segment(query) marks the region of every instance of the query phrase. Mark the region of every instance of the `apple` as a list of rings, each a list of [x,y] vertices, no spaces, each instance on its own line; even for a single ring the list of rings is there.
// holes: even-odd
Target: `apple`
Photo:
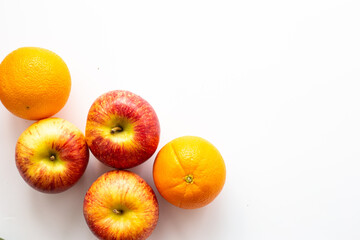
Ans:
[[[119,239],[123,240],[132,239],[145,239],[151,235],[157,224],[159,213],[159,208],[157,199],[153,190],[146,182],[146,181],[136,174],[126,170],[114,170],[105,173],[98,178],[90,187],[87,192],[84,199],[83,211],[86,222],[92,232],[100,239]]]
[[[66,190],[75,184],[82,176],[87,166],[89,158],[89,151],[83,133],[73,124],[61,118],[47,118],[34,123],[25,130],[20,136],[17,141],[15,152],[16,165],[22,177],[30,186],[39,191],[47,193],[58,193]]]
[[[90,108],[87,119],[85,135],[87,143],[92,153],[98,160],[111,167],[121,169],[132,168],[148,160],[155,152],[159,143],[160,127],[158,118],[152,106],[145,100],[139,96],[131,92],[122,90],[115,90],[105,93],[96,99]]]

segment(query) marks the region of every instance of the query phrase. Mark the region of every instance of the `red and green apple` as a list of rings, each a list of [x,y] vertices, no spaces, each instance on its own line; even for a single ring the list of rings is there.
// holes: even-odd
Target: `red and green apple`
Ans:
[[[124,240],[137,239],[144,239],[148,238],[156,227],[159,215],[159,208],[157,199],[153,190],[146,182],[146,181],[136,174],[125,170],[113,170],[102,175],[93,183],[86,193],[84,201],[83,210],[85,219],[91,231],[100,239],[120,239]]]
[[[158,118],[152,106],[145,100],[132,92],[120,90],[116,90],[105,93],[96,99],[90,108],[87,119],[85,135],[88,146],[95,157],[106,165],[119,169],[124,169],[134,167],[148,160],[155,152],[159,143],[160,127]]]
[[[73,124],[61,118],[49,118],[38,121],[29,126],[19,137],[16,146],[15,153],[16,165],[22,177],[30,186],[39,191],[47,193],[56,193],[64,191],[73,186],[82,176],[87,166],[89,158],[89,151],[83,133]]]

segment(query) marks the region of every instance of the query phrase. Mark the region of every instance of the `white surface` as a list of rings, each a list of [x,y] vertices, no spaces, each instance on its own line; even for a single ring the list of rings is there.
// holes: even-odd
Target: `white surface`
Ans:
[[[158,150],[171,139],[184,135],[198,135],[211,141],[222,153],[227,165],[227,179],[224,189],[215,201],[202,209],[185,210],[174,207],[158,195],[160,207],[160,220],[150,239],[211,239],[273,240],[304,239],[360,239],[360,173],[360,30],[360,2],[356,0],[315,0],[293,1],[281,0],[225,1],[128,1],[124,3],[116,1],[0,1],[0,59],[21,46],[37,46],[47,48],[59,54],[69,66],[73,83],[70,97],[65,107],[55,116],[67,119],[84,131],[88,109],[97,96],[113,89],[128,89],[148,100],[157,112],[161,125],[161,140]],[[84,176],[74,187],[64,193],[53,195],[40,193],[30,188],[19,175],[14,162],[14,149],[18,136],[32,123],[13,116],[1,105],[0,110],[0,153],[0,237],[7,239],[95,239],[85,223],[82,213],[82,203],[85,192],[96,178],[108,170],[92,156]],[[133,170],[154,186],[151,174],[154,157]]]

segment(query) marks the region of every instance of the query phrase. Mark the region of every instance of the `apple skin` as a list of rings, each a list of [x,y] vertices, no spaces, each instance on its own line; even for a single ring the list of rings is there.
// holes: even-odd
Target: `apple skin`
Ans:
[[[146,182],[146,181],[136,174],[126,170],[114,170],[103,174],[93,183],[85,195],[83,209],[85,219],[91,231],[100,239],[124,240],[137,239],[145,239],[149,237],[157,225],[159,214],[159,205],[155,194],[153,190]]]
[[[85,135],[87,143],[91,151],[96,158],[108,166],[119,169],[132,168],[148,160],[155,152],[159,143],[160,131],[160,126],[158,118],[152,106],[145,100],[139,96],[131,92],[122,90],[116,90],[105,93],[96,99],[90,108],[87,119]]]
[[[16,165],[22,177],[30,186],[39,191],[46,193],[57,193],[65,191],[74,185],[82,176],[87,166],[89,158],[89,151],[83,133],[73,124],[61,118],[47,118],[34,123],[23,132],[18,139],[15,150],[15,155]]]

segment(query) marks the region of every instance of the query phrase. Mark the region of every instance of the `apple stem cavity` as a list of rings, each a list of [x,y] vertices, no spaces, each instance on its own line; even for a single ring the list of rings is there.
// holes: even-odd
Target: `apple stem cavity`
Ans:
[[[194,175],[190,174],[186,176],[185,175],[184,180],[188,183],[193,183],[193,176]]]
[[[117,126],[111,129],[111,134],[113,134],[118,133],[123,131],[123,128],[121,126]]]

